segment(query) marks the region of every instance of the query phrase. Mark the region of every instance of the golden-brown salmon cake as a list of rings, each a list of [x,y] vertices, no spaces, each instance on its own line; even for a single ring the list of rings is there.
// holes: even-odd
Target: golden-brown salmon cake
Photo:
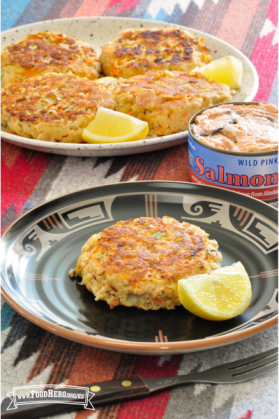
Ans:
[[[133,220],[121,221],[97,234],[93,235],[85,244],[82,249],[75,268],[69,272],[70,276],[79,275],[82,279],[82,284],[95,295],[95,300],[104,300],[113,308],[120,305],[137,307],[146,310],[156,310],[161,308],[172,309],[181,304],[178,295],[178,280],[197,274],[208,273],[220,267],[219,263],[222,259],[216,240],[208,240],[208,234],[198,227],[185,222],[181,223],[170,217],[156,218],[143,217]]]
[[[30,77],[47,72],[67,73],[70,72],[82,78],[85,77],[91,79],[98,79],[101,68],[97,54],[93,48],[87,43],[59,32],[39,32],[34,34],[28,35],[18,43],[6,46],[2,51],[2,79],[1,83],[3,88],[14,81],[23,81]]]
[[[173,27],[172,28],[150,29],[131,29],[120,32],[120,38],[114,40],[103,46],[100,58],[104,74],[110,76],[126,78],[152,71],[166,70],[175,71],[190,71],[195,68],[208,64],[212,60],[209,54],[209,49],[204,45],[203,38],[195,39],[192,34],[184,30]]]
[[[114,86],[114,97],[116,102],[116,106],[115,110],[128,114],[147,122],[149,126],[149,135],[154,136],[166,135],[187,130],[189,119],[197,112],[202,109],[211,105],[230,101],[232,99],[229,86],[215,82],[209,82],[197,75],[191,75],[185,72],[177,72],[161,71],[155,73],[151,72],[138,76],[127,79],[120,79],[118,84]]]
[[[23,82],[14,82],[2,90],[2,101],[1,106],[2,124],[21,136],[45,141],[75,143],[80,143],[82,140],[81,135],[82,131],[95,117],[98,107],[102,107],[114,109],[115,103],[112,95],[104,88],[94,81],[86,78],[80,78],[70,74],[45,73],[41,76],[32,77]]]

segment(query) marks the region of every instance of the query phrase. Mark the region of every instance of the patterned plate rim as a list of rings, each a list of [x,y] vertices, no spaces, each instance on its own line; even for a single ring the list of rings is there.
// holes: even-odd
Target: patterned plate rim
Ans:
[[[70,330],[47,321],[31,313],[15,301],[1,285],[1,289],[2,295],[6,302],[17,312],[30,321],[46,330],[64,338],[90,346],[98,347],[107,350],[131,353],[144,353],[157,355],[161,353],[183,353],[209,349],[220,346],[226,345],[252,336],[278,323],[278,314],[273,317],[247,329],[233,332],[224,335],[189,341],[163,342],[132,342],[128,341],[89,335]],[[101,190],[109,186],[116,187],[135,184],[136,185],[150,184],[155,189],[160,185],[164,184],[189,186],[193,189],[215,190],[217,196],[220,192],[220,188],[206,185],[198,185],[188,182],[171,181],[165,180],[158,181],[146,180],[147,181],[124,182],[113,184],[107,184],[99,186],[91,187],[60,195],[41,204],[36,206],[19,217],[4,231],[2,238],[2,242],[9,231],[17,222],[35,210],[59,199],[82,192],[98,189]],[[230,196],[237,196],[242,198],[248,202],[257,203],[257,206],[265,207],[272,211],[279,212],[276,208],[272,207],[266,203],[240,193],[231,191],[226,189],[222,189],[222,193]],[[228,202],[222,198],[221,202]]]

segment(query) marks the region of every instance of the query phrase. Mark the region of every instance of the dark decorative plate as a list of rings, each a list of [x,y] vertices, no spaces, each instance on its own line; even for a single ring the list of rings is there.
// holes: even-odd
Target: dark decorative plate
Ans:
[[[78,191],[49,201],[28,212],[12,224],[3,237],[2,244],[2,287],[4,299],[17,311],[29,320],[46,329],[63,337],[89,345],[117,351],[142,354],[172,354],[203,350],[237,341],[255,334],[277,323],[277,210],[263,202],[223,189],[181,182],[153,181],[113,184]],[[216,239],[223,256],[222,267],[241,260],[252,281],[252,300],[245,312],[234,319],[222,322],[211,322],[198,318],[179,306],[174,310],[144,311],[139,309],[119,306],[111,310],[105,302],[94,300],[94,296],[75,279],[69,279],[68,271],[74,267],[82,246],[91,235],[121,220],[143,216],[160,217],[166,215],[195,224],[207,231],[212,239]]]

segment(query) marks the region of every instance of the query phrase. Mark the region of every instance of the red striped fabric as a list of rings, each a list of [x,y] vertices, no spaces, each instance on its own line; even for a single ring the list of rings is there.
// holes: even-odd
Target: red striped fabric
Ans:
[[[25,150],[7,143],[3,141],[2,146],[1,173],[2,183],[4,186],[2,189],[2,197],[1,206],[2,216],[13,206],[14,218],[18,217],[40,178],[43,174],[44,170],[47,166],[50,159],[50,155],[43,153],[37,153]],[[6,226],[2,226],[3,230]]]
[[[147,398],[136,401],[126,402],[122,407],[117,418],[118,419],[134,418],[141,419],[151,418],[158,419],[163,417],[170,395],[170,390],[158,393],[156,393]],[[166,359],[161,366],[158,365],[159,357],[139,357],[134,371],[134,375],[139,375],[142,377],[159,377],[176,375],[181,358],[181,356],[173,356]]]
[[[273,0],[264,23],[264,27],[266,31],[262,30],[260,37],[256,43],[255,48],[251,57],[251,60],[255,66],[259,76],[260,81],[259,90],[254,100],[267,102],[278,70],[278,48],[276,28],[278,19],[278,1]]]

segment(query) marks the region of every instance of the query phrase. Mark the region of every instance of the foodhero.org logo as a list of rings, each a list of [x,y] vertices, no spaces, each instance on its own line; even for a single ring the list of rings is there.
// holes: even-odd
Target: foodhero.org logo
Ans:
[[[52,404],[63,403],[61,404],[83,405],[85,409],[95,410],[91,402],[91,400],[95,393],[93,393],[86,387],[64,385],[60,386],[46,385],[27,386],[17,387],[13,387],[12,392],[7,394],[11,400],[11,402],[7,408],[7,410],[14,410],[22,405],[47,403]]]

